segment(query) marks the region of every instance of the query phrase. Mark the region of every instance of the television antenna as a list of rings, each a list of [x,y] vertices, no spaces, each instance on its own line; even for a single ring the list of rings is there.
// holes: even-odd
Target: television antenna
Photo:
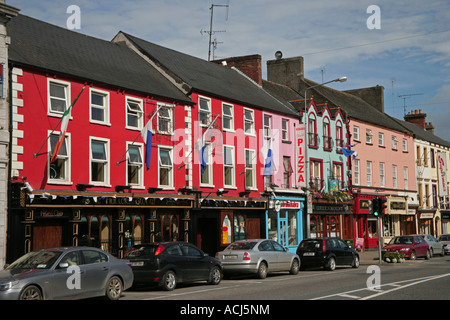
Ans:
[[[201,34],[205,33],[209,34],[209,44],[208,57],[208,61],[212,60],[211,59],[211,47],[216,48],[218,43],[222,43],[221,42],[217,42],[217,39],[214,39],[214,41],[212,41],[212,35],[216,33],[225,32],[227,31],[225,30],[213,30],[213,25],[214,7],[225,7],[226,9],[226,20],[228,20],[229,4],[229,0],[227,0],[228,4],[224,5],[216,5],[212,4],[210,8],[211,13],[210,22],[210,26],[209,31],[205,31],[201,30],[200,32]]]
[[[412,96],[421,95],[423,95],[423,93],[418,93],[416,94],[411,94],[399,95],[398,97],[403,99],[404,101],[404,115],[406,115],[406,99]]]

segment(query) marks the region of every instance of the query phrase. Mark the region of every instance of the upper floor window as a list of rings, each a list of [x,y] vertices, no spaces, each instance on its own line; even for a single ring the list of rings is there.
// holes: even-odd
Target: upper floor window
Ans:
[[[245,150],[245,185],[246,189],[251,189],[256,188],[256,166],[254,162],[255,162],[255,151],[253,150]]]
[[[168,188],[173,187],[173,169],[172,152],[172,148],[166,147],[159,147],[159,186],[162,187]]]
[[[398,187],[397,180],[397,166],[395,165],[393,165],[392,168],[393,185],[393,188],[397,189],[396,188]]]
[[[373,135],[370,129],[366,129],[366,144],[372,144],[372,139]]]
[[[282,119],[282,141],[289,141],[289,120],[287,119]]]
[[[234,147],[230,146],[224,146],[224,186],[227,187],[234,187],[235,185],[235,160],[234,162],[235,156]]]
[[[134,186],[143,186],[143,175],[144,171],[143,160],[142,153],[143,155],[143,149],[142,145],[135,143],[131,146],[131,142],[128,146],[127,170],[127,180],[129,185]]]
[[[407,152],[408,150],[407,143],[407,139],[403,138],[403,152]]]
[[[311,114],[308,119],[308,146],[317,148],[318,146],[318,142],[317,125],[316,118],[314,114]]]
[[[354,183],[355,185],[359,185],[360,183],[360,161],[359,159],[355,159],[354,162]]]
[[[367,161],[366,173],[367,175],[367,186],[372,186],[372,163],[371,161]]]
[[[337,151],[341,152],[340,149],[344,147],[344,136],[343,131],[342,124],[339,120],[336,124],[336,147]]]
[[[109,124],[109,94],[108,92],[92,89],[90,91],[90,121],[94,123],[105,124]]]
[[[199,100],[199,116],[200,126],[207,127],[208,127],[211,122],[212,115],[211,114],[211,99],[201,98]]]
[[[212,154],[212,144],[208,143],[206,143],[204,148],[203,155],[203,163],[200,163],[200,181],[201,185],[211,186],[213,182],[213,175]]]
[[[172,106],[164,105],[160,107],[157,115],[157,119],[158,123],[157,125],[158,131],[158,133],[167,134],[171,134],[173,131],[173,113]]]
[[[48,179],[49,183],[59,183],[70,182],[70,160],[69,137],[67,133],[60,147],[56,160],[54,162],[50,162],[57,143],[59,139],[59,134],[50,134],[49,145],[51,151],[49,152],[48,171]]]
[[[396,137],[397,136],[392,136],[392,148],[393,150],[397,150],[397,146],[398,140]]]
[[[233,105],[225,104],[223,104],[222,107],[222,125],[224,130],[227,131],[233,131],[234,129],[234,120]]]
[[[385,187],[385,163],[381,162],[379,164],[380,183],[380,186],[383,187]]]
[[[91,166],[90,175],[90,179],[93,184],[109,184],[109,141],[104,139],[96,138],[91,138],[90,145],[90,158]]]
[[[360,127],[354,126],[353,129],[353,140],[358,141],[360,141],[359,128]]]
[[[384,141],[384,133],[380,132],[378,134],[378,144],[380,147],[384,147],[385,146]]]
[[[310,159],[310,182],[312,182],[312,188],[316,190],[317,191],[321,191],[323,187],[323,179],[322,172],[323,172],[322,168],[323,162],[320,160],[316,160]]]
[[[126,124],[127,128],[136,129],[141,129],[143,126],[143,109],[142,104],[143,104],[142,100],[138,99],[128,98],[127,96],[126,101],[126,106],[127,106],[126,110],[127,122]]]
[[[67,109],[70,105],[70,83],[68,82],[50,79],[48,81],[48,113],[52,115],[62,116]]]
[[[249,109],[245,109],[244,107],[244,130],[246,134],[254,135],[255,134],[254,117],[254,111]]]
[[[328,151],[331,150],[331,132],[330,123],[328,118],[325,118],[323,122],[323,148]]]
[[[291,158],[289,157],[285,157],[284,155],[283,160],[283,169],[284,167],[283,176],[283,187],[286,188],[290,188],[291,182],[291,178],[293,171],[293,169],[291,163]]]

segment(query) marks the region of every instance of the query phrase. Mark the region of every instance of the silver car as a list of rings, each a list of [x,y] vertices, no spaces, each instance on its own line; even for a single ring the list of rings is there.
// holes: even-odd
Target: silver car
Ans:
[[[450,253],[450,234],[442,234],[444,235],[440,235],[438,239],[444,246],[444,250],[445,254],[446,254]]]
[[[431,256],[436,255],[434,254],[439,254],[442,256],[444,256],[445,255],[444,246],[441,242],[439,242],[436,238],[429,234],[425,234],[420,236],[426,241],[429,246],[431,254]]]
[[[57,248],[43,249],[27,253],[0,272],[0,300],[82,299],[99,296],[104,296],[108,299],[113,300],[119,299],[123,291],[131,287],[133,282],[133,273],[128,261],[118,259],[100,249],[88,247],[73,247],[69,248]]]
[[[246,273],[255,274],[258,278],[262,279],[266,278],[267,274],[271,272],[282,271],[288,271],[292,274],[298,274],[300,266],[300,259],[298,255],[287,251],[278,243],[274,241],[265,239],[247,239],[232,243],[223,251],[216,253],[216,258],[222,262],[223,270],[225,275],[233,273]]]

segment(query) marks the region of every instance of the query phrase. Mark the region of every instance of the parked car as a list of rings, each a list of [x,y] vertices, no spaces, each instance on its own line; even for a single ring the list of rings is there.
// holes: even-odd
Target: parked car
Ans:
[[[444,244],[437,240],[436,238],[429,234],[425,234],[420,236],[426,241],[429,246],[430,250],[430,254],[431,258],[434,254],[439,254],[442,256],[446,255],[445,254],[444,248]]]
[[[444,253],[446,254],[450,253],[450,234],[442,234],[444,235],[440,235],[438,239],[444,246]]]
[[[216,285],[219,284],[222,278],[222,267],[220,262],[214,258],[209,256],[194,245],[186,242],[163,242],[159,243],[152,243],[140,245],[129,251],[124,258],[130,261],[133,269],[135,284],[156,284],[166,291],[170,291],[175,289],[178,283],[184,283],[198,281],[206,281],[210,284]]]
[[[397,236],[391,239],[389,243],[382,248],[382,258],[388,252],[397,252],[404,253],[406,259],[414,260],[418,257],[424,257],[429,260],[431,256],[431,252],[428,245],[423,238],[419,235],[405,235],[403,236]]]
[[[335,270],[337,265],[349,265],[355,268],[358,268],[360,264],[360,258],[358,252],[341,239],[336,237],[327,237],[323,238],[313,238],[302,240],[297,249],[297,253],[301,258],[303,268],[308,267],[323,267],[329,270]]]
[[[262,239],[248,239],[234,242],[229,245],[222,251],[216,253],[216,258],[222,262],[224,274],[243,273],[253,274],[262,279],[266,278],[267,274],[271,272],[284,271],[288,271],[292,274],[298,274],[300,265],[300,259],[298,255],[288,251],[278,243],[272,240]]]
[[[74,247],[70,248],[52,248],[33,251],[22,256],[0,272],[0,299],[25,300],[70,299],[78,299],[103,296],[111,300],[119,299],[123,291],[131,287],[133,282],[133,274],[128,261],[118,259],[100,249],[88,247]]]

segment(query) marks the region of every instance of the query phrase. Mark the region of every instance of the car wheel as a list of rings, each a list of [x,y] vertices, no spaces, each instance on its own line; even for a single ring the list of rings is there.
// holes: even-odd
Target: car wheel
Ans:
[[[258,269],[257,276],[260,279],[265,279],[267,276],[267,266],[265,262],[261,262]]]
[[[221,281],[221,272],[219,267],[216,266],[211,269],[209,278],[208,283],[209,284],[214,285],[218,285]]]
[[[355,255],[351,266],[354,268],[358,268],[360,264],[359,256],[357,255]]]
[[[27,287],[20,293],[19,300],[42,300],[43,298],[41,291],[37,286],[31,285]]]
[[[177,282],[175,273],[174,272],[169,270],[164,275],[161,280],[160,285],[164,291],[171,291],[175,289],[176,287]]]
[[[109,280],[106,287],[106,293],[105,295],[108,300],[118,300],[121,296],[123,288],[122,282],[119,277],[115,276],[114,276],[109,279]]]
[[[415,260],[416,259],[416,255],[414,249],[411,253],[410,258],[410,260]]]
[[[334,271],[336,267],[336,262],[334,258],[332,257],[331,257],[328,262],[326,266],[325,267],[326,269],[330,271]]]
[[[426,260],[429,260],[431,257],[430,249],[429,251],[428,249],[425,257]]]
[[[299,261],[296,259],[294,259],[291,266],[289,273],[295,275],[299,273],[300,265],[299,266]]]

